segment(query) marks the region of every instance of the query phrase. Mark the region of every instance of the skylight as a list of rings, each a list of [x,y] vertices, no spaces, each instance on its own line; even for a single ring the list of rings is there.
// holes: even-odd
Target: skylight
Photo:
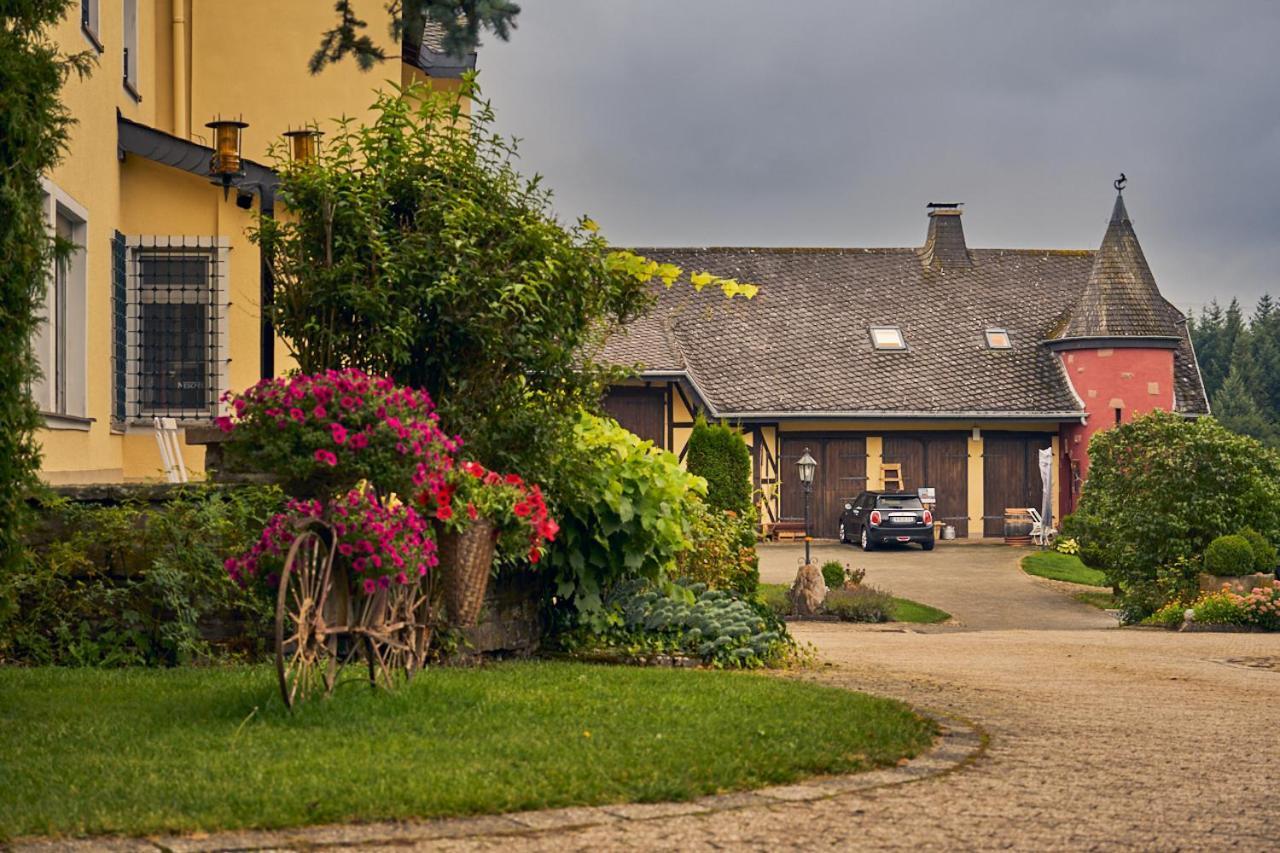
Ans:
[[[989,328],[985,330],[986,343],[989,349],[1012,349],[1010,337],[1006,329],[1000,328]]]
[[[906,350],[905,340],[899,327],[895,326],[871,326],[870,331],[873,347],[878,350]]]

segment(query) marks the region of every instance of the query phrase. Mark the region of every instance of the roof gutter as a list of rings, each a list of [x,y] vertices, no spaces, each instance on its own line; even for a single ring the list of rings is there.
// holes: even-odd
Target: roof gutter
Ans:
[[[785,410],[761,411],[721,411],[714,406],[707,395],[687,370],[664,370],[660,371],[641,371],[638,378],[655,380],[662,379],[687,381],[705,404],[709,414],[715,418],[729,420],[857,419],[862,420],[891,420],[905,418],[940,420],[990,420],[995,421],[1025,420],[1054,422],[1081,420],[1086,417],[1086,411],[1012,411],[966,410],[925,411],[913,410],[834,410],[790,411]]]
[[[1181,345],[1182,339],[1176,336],[1079,336],[1044,340],[1041,344],[1054,351],[1105,348],[1115,349],[1130,348],[1176,349]]]

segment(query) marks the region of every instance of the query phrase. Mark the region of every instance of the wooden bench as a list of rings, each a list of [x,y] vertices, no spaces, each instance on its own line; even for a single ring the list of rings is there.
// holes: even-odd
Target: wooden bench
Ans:
[[[803,540],[805,535],[805,524],[801,521],[780,521],[770,525],[768,538],[777,541],[788,541]]]

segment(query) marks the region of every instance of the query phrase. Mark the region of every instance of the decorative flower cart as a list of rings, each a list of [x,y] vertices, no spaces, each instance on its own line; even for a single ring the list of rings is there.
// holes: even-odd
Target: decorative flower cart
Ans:
[[[369,594],[355,594],[351,566],[335,547],[335,530],[325,521],[312,519],[303,524],[287,553],[278,588],[275,624],[275,657],[281,693],[287,708],[317,694],[329,695],[334,689],[345,665],[364,658],[369,684],[394,688],[402,680],[410,680],[424,664],[431,631],[430,586],[426,578],[415,578],[408,584],[389,584]]]

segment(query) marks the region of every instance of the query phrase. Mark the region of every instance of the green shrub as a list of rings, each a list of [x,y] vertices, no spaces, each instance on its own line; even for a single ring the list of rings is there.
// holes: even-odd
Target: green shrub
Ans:
[[[1238,596],[1225,593],[1207,593],[1194,603],[1192,607],[1195,614],[1195,621],[1206,624],[1216,624],[1239,625],[1247,623],[1246,615]]]
[[[1253,569],[1255,557],[1253,549],[1248,539],[1240,535],[1223,535],[1213,540],[1204,553],[1204,568],[1207,573],[1218,576],[1235,576],[1247,574]]]
[[[828,589],[833,590],[840,589],[844,586],[845,580],[845,567],[840,561],[832,560],[824,563],[821,567],[821,572],[825,583]]]
[[[215,619],[232,628],[227,650],[253,654],[260,652],[275,605],[258,590],[246,590],[229,580],[222,561],[243,550],[255,539],[268,518],[281,507],[284,498],[278,489],[257,487],[222,489],[192,487],[179,491],[168,503],[152,506],[134,503],[110,506],[80,504],[53,498],[40,507],[40,525],[32,531],[32,560],[26,569],[3,578],[1,594],[17,604],[0,619],[0,660],[55,665],[170,665],[213,656],[215,649],[202,636],[201,626]]]
[[[1252,439],[1229,432],[1210,417],[1190,420],[1175,414],[1157,412],[1095,435],[1089,445],[1090,471],[1078,507],[1064,527],[1063,535],[1079,538],[1082,562],[1105,571],[1110,582],[1119,585],[1125,612],[1135,618],[1143,618],[1164,604],[1164,594],[1157,584],[1158,569],[1180,559],[1198,559],[1213,539],[1251,525],[1272,541],[1280,534],[1280,457]]]
[[[1253,571],[1267,573],[1274,572],[1277,566],[1277,549],[1267,538],[1251,527],[1245,527],[1238,534],[1249,542],[1254,558]]]
[[[758,557],[755,550],[754,521],[731,511],[715,511],[701,501],[693,501],[689,503],[690,547],[678,553],[676,559],[676,570],[679,577],[690,582],[701,582],[713,589],[731,590],[747,598],[754,596],[759,583]]]
[[[661,638],[673,641],[666,648],[692,654],[718,666],[756,667],[780,660],[785,649],[791,642],[784,625],[774,617],[764,615],[741,599],[723,589],[708,589],[706,584],[676,585],[665,594],[654,589],[639,589],[622,603],[623,626],[633,640]]]
[[[791,614],[792,606],[789,594],[789,587],[784,584],[761,584],[757,591],[756,601],[762,608],[766,609],[780,619]]]
[[[714,509],[733,511],[745,516],[752,510],[751,455],[741,435],[731,428],[722,424],[711,425],[700,415],[696,421],[686,449],[686,466],[689,471],[702,477],[707,481],[707,505]]]
[[[560,461],[561,472],[552,500],[561,531],[547,553],[547,565],[559,608],[568,610],[568,620],[588,619],[601,629],[605,626],[602,594],[619,581],[637,578],[659,580],[674,568],[677,555],[689,547],[690,516],[705,490],[704,480],[683,470],[673,454],[652,447],[613,421],[583,413],[574,427],[575,444]]]
[[[838,617],[843,621],[856,622],[885,622],[890,620],[893,607],[893,600],[890,594],[874,587],[860,585],[850,589],[834,589],[828,592],[824,605],[827,612]]]

